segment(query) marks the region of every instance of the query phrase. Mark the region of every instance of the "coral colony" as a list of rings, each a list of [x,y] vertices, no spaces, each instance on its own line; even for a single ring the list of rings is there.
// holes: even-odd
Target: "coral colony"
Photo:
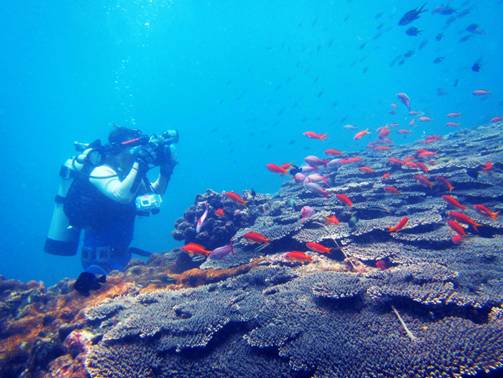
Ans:
[[[207,192],[197,197],[195,203],[176,224],[174,237],[185,242],[184,248],[155,256],[146,262],[132,261],[126,272],[111,274],[99,289],[84,297],[72,290],[72,281],[66,280],[49,289],[36,282],[23,283],[0,279],[0,369],[5,376],[62,377],[155,377],[234,376],[345,376],[496,376],[501,373],[503,357],[503,224],[496,213],[502,209],[503,161],[501,123],[443,137],[430,136],[415,144],[393,147],[392,156],[387,149],[371,149],[355,154],[332,153],[331,160],[321,159],[291,177],[289,165],[268,166],[273,173],[292,178],[273,196],[252,193]]]

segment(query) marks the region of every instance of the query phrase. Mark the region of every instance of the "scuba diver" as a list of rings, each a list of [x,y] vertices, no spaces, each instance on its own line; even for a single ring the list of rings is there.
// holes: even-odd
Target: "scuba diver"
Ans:
[[[148,136],[139,130],[115,126],[108,136],[108,144],[103,146],[99,140],[89,144],[75,143],[80,154],[66,161],[60,172],[61,179],[50,228],[45,245],[45,251],[52,254],[71,256],[77,253],[81,229],[84,233],[81,258],[84,271],[76,282],[75,288],[84,287],[81,292],[85,295],[89,293],[86,287],[99,285],[97,275],[105,276],[113,270],[122,270],[127,266],[132,254],[148,255],[149,253],[129,246],[132,240],[136,215],[158,214],[163,196],[176,163],[173,156],[174,144],[178,142],[178,132],[172,129],[159,135]],[[159,167],[159,177],[151,183],[146,173],[152,167]]]

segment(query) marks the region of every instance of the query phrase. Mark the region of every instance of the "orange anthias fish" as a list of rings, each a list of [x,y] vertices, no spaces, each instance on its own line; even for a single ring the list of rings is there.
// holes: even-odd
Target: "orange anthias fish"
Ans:
[[[452,243],[457,245],[461,243],[463,240],[463,236],[459,234],[455,234],[451,239]]]
[[[388,186],[384,187],[384,190],[391,193],[399,194],[400,192],[397,187],[393,186]]]
[[[481,225],[476,222],[476,221],[467,215],[463,213],[453,211],[449,211],[451,212],[448,212],[448,216],[455,218],[459,221],[463,223],[467,224],[473,227],[475,231],[477,231],[479,226]]]
[[[461,204],[454,196],[450,195],[442,195],[442,197],[445,201],[458,208],[462,210],[466,210],[466,206]]]
[[[359,167],[359,171],[363,173],[373,173],[374,171],[373,169],[367,166],[361,166],[363,167]]]
[[[467,234],[464,228],[464,227],[454,220],[448,220],[447,222],[450,228],[452,229],[458,234],[462,236],[467,236]]]
[[[496,220],[499,213],[500,212],[495,212],[486,207],[485,205],[481,204],[477,204],[473,205],[473,208],[477,210],[477,211],[490,217],[494,220]]]
[[[220,208],[216,209],[214,213],[215,213],[215,215],[219,217],[223,217],[225,214],[225,212],[223,208]]]
[[[180,248],[184,251],[190,254],[198,254],[205,255],[205,256],[209,255],[211,251],[207,250],[206,248],[199,244],[190,242],[192,243],[188,243],[182,247]]]
[[[368,129],[367,129],[360,131],[354,135],[353,139],[356,140],[358,140],[367,135],[370,134],[370,133]]]
[[[323,152],[327,155],[333,156],[342,155],[343,153],[343,152],[336,149],[328,149]]]
[[[238,204],[244,205],[248,202],[247,201],[243,199],[240,195],[234,192],[224,192],[225,195],[235,202],[240,203]]]
[[[293,251],[285,253],[285,257],[286,259],[291,261],[308,262],[312,261],[312,257],[308,255],[304,252],[300,251]]]
[[[398,232],[403,229],[403,228],[407,223],[409,219],[408,217],[404,217],[394,226],[388,227],[388,231],[391,232]]]
[[[360,157],[351,157],[349,158],[345,158],[337,160],[338,164],[349,164],[358,162],[364,160]]]
[[[387,172],[385,172],[382,176],[381,178],[382,180],[386,180],[390,178],[391,176],[391,174]]]
[[[336,224],[334,225],[340,224],[340,222],[336,215],[330,215],[325,218],[327,223],[330,224]]]
[[[324,140],[327,139],[328,135],[324,133],[318,133],[311,131],[307,131],[303,133],[303,134],[309,138],[314,139],[320,140]]]
[[[443,184],[447,187],[448,191],[452,191],[454,188],[454,187],[445,177],[441,176],[436,176],[435,179]]]
[[[436,154],[436,152],[431,151],[424,149],[420,149],[416,151],[417,155],[422,158],[435,156]]]
[[[493,163],[489,161],[490,162],[486,162],[482,167],[483,171],[488,171],[492,169],[493,167]]]
[[[250,241],[251,241],[262,244],[267,244],[269,243],[269,239],[264,235],[260,233],[251,231],[243,235],[243,237]]]
[[[353,204],[351,200],[347,195],[343,194],[336,194],[336,197],[347,205],[347,206],[352,207]]]
[[[423,175],[418,174],[414,176],[417,181],[427,186],[431,189],[432,189],[433,184],[432,183],[427,177]]]
[[[286,174],[288,173],[288,168],[284,168],[283,166],[279,166],[275,164],[269,163],[270,164],[266,164],[267,169],[273,173]]]
[[[307,242],[306,245],[310,250],[320,253],[327,254],[331,252],[333,248],[330,248],[318,243],[314,242]]]

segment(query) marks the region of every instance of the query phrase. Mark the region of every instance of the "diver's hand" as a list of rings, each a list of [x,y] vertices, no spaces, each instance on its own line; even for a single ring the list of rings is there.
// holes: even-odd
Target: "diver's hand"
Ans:
[[[154,150],[147,145],[145,146],[140,146],[136,148],[132,151],[132,153],[136,161],[137,161],[141,164],[145,164],[146,166],[153,165],[157,159],[157,155]]]
[[[163,176],[167,177],[171,176],[172,173],[177,163],[173,156],[173,155],[170,148],[169,147],[164,149],[162,153],[160,155],[160,174]]]

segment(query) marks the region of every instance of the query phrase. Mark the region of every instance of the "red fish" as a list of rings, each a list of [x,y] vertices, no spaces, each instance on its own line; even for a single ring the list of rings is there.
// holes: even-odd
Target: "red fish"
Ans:
[[[387,125],[384,126],[378,129],[378,136],[381,140],[382,139],[388,136],[391,132],[391,131]]]
[[[303,134],[309,138],[314,139],[320,140],[324,140],[327,139],[328,135],[324,133],[318,133],[311,131],[307,131],[303,133]]]
[[[449,118],[457,118],[462,116],[462,113],[456,112],[450,112],[452,113],[448,113],[447,116]]]
[[[404,217],[394,226],[388,227],[388,231],[391,232],[398,232],[403,229],[403,228],[407,223],[409,219],[408,217]]]
[[[461,126],[461,123],[457,122],[448,122],[447,121],[446,126],[451,127],[457,127]]]
[[[436,152],[431,151],[424,149],[420,149],[416,151],[417,155],[422,158],[431,157],[436,155]]]
[[[426,144],[430,144],[435,142],[438,141],[442,140],[442,138],[441,136],[433,135],[428,135],[430,136],[426,136],[424,142]]]
[[[416,180],[417,181],[421,183],[426,186],[428,186],[431,190],[433,185],[432,183],[426,176],[419,174],[418,174],[414,176]]]
[[[401,192],[394,186],[387,186],[383,188],[385,189],[384,190],[391,193],[399,194]]]
[[[494,220],[496,220],[499,213],[500,212],[495,212],[486,207],[485,205],[481,204],[477,204],[473,205],[473,208],[477,210],[477,211],[490,217]]]
[[[409,122],[409,126],[414,126],[415,124],[415,119],[411,119]]]
[[[219,217],[223,217],[225,214],[225,212],[223,208],[220,208],[216,209],[214,213],[215,213],[215,215]]]
[[[445,201],[458,208],[462,210],[466,210],[466,206],[461,204],[456,198],[450,195],[442,195],[442,197]]]
[[[282,167],[275,164],[269,163],[271,164],[266,164],[267,169],[272,172],[275,173],[284,174],[288,173],[288,169]]]
[[[359,171],[363,173],[373,173],[374,171],[373,169],[367,166],[361,166],[363,167],[359,167]]]
[[[447,187],[448,191],[452,191],[454,188],[454,187],[445,177],[441,176],[436,176],[435,179],[443,184]]]
[[[387,172],[385,172],[382,176],[381,178],[383,181],[389,179],[391,176],[391,174]]]
[[[391,149],[391,147],[387,146],[377,145],[379,146],[373,146],[370,148],[376,151],[387,151]]]
[[[240,203],[238,204],[244,205],[248,202],[247,201],[243,199],[240,195],[234,192],[224,192],[225,195],[235,202]]]
[[[397,131],[399,132],[397,133],[402,134],[409,134],[411,131],[407,129],[401,129]]]
[[[421,116],[417,119],[419,119],[419,121],[424,122],[430,122],[432,119],[430,117],[426,116]]]
[[[370,134],[369,130],[367,129],[360,131],[355,134],[353,138],[353,140],[358,140],[367,135]]]
[[[269,243],[269,239],[264,235],[260,233],[251,231],[243,235],[243,237],[250,241],[257,242],[255,243],[265,244]]]
[[[429,169],[425,163],[421,162],[416,162],[417,167],[421,169],[424,173],[428,173],[429,171]]]
[[[285,257],[286,259],[292,261],[306,262],[310,262],[312,261],[312,257],[308,255],[305,252],[297,251],[286,252]]]
[[[404,161],[403,165],[410,168],[415,169],[419,168],[418,164],[415,162],[411,160],[404,160]]]
[[[327,247],[319,243],[313,242],[307,242],[306,245],[310,250],[320,253],[327,254],[331,252],[333,248]]]
[[[336,194],[336,197],[347,205],[347,206],[352,207],[353,204],[351,200],[347,195],[343,194]]]
[[[397,165],[402,166],[404,163],[404,161],[397,158],[392,157],[391,156],[388,160],[389,163],[393,165]]]
[[[503,121],[503,116],[496,116],[490,119],[492,120],[489,120],[493,123],[495,123]]]
[[[385,260],[381,259],[381,260],[376,261],[375,265],[377,269],[384,270],[388,268],[386,263]]]
[[[466,236],[467,234],[464,227],[454,220],[448,220],[447,222],[450,228],[452,229],[458,234],[462,236]]]
[[[343,152],[336,149],[328,149],[323,152],[327,155],[334,156],[342,155],[343,153]]]
[[[454,235],[451,239],[452,243],[457,245],[461,243],[463,239],[463,236],[459,234]]]
[[[325,218],[327,223],[330,224],[336,224],[334,225],[340,224],[340,222],[336,215],[330,215]]]
[[[490,91],[485,89],[477,89],[473,91],[472,94],[476,96],[482,96],[490,94]]]
[[[337,162],[340,164],[349,164],[358,162],[362,160],[362,158],[360,157],[351,157],[349,158],[339,159]]]
[[[188,243],[182,247],[180,248],[184,251],[190,254],[198,254],[205,255],[205,256],[209,255],[211,251],[207,250],[206,248],[199,244],[190,242],[192,243]]]
[[[489,161],[490,162],[486,162],[482,167],[483,171],[488,171],[492,169],[493,169],[493,163]]]
[[[463,213],[452,211],[451,211],[447,214],[451,217],[455,218],[459,221],[463,223],[467,224],[471,226],[477,231],[479,226],[481,225],[477,223],[477,222],[467,215]]]

